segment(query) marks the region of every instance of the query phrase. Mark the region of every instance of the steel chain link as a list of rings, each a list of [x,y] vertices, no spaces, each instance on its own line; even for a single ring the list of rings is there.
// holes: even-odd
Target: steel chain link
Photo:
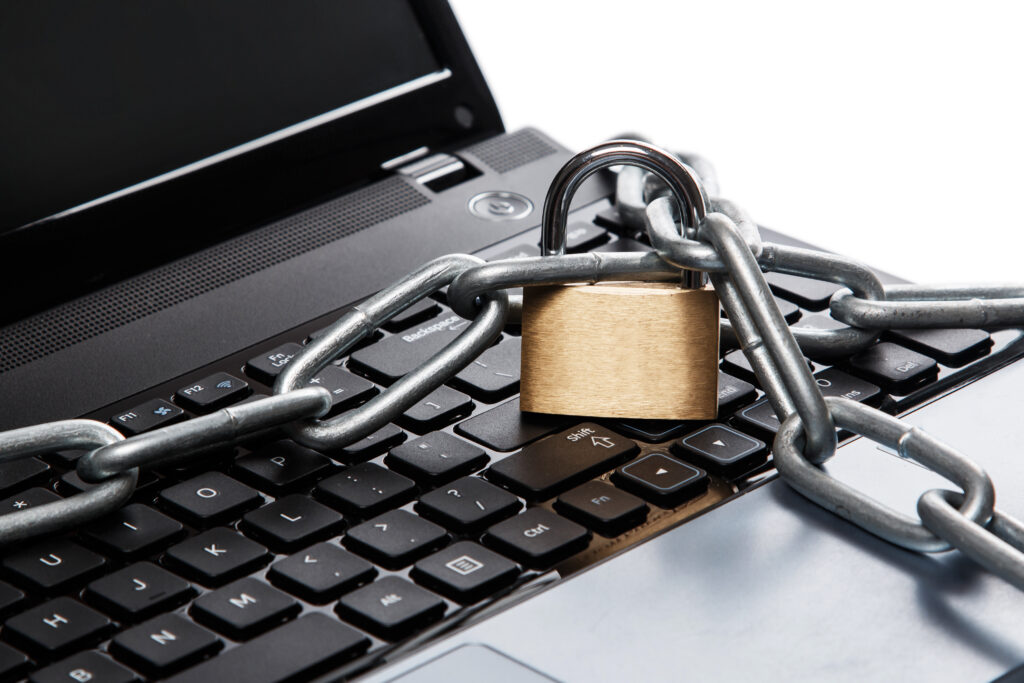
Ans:
[[[1024,524],[994,509],[994,486],[985,472],[968,458],[901,420],[845,398],[823,398],[802,355],[827,359],[851,354],[871,344],[882,329],[964,327],[991,329],[1024,327],[1024,285],[961,286],[883,285],[868,268],[842,256],[761,241],[756,224],[734,203],[706,195],[717,187],[711,166],[698,156],[685,157],[697,170],[648,143],[613,140],[574,156],[555,177],[543,207],[542,257],[490,262],[459,253],[435,259],[352,309],[290,361],[276,382],[273,395],[127,439],[109,426],[90,420],[67,420],[0,432],[0,463],[63,449],[89,450],[76,464],[81,479],[97,485],[81,494],[0,517],[0,545],[66,529],[111,512],[131,497],[141,468],[183,460],[265,430],[283,426],[298,443],[330,452],[371,434],[460,371],[495,340],[509,315],[518,316],[522,301],[503,290],[522,286],[631,280],[674,281],[695,272],[709,274],[729,319],[723,322],[723,339],[740,344],[782,424],[773,443],[774,462],[782,478],[806,497],[894,544],[927,553],[954,547],[1024,591]],[[332,399],[325,388],[307,386],[312,377],[390,318],[446,285],[452,310],[472,323],[448,346],[363,406],[325,421]],[[928,490],[918,500],[919,521],[904,517],[817,468],[835,452],[837,426],[889,447],[955,483],[964,491]],[[564,254],[565,226],[573,193],[593,172],[620,164],[615,197],[621,218],[647,233],[655,252]],[[850,327],[836,330],[789,328],[776,306],[762,270],[833,282],[844,287],[830,300],[830,314]]]

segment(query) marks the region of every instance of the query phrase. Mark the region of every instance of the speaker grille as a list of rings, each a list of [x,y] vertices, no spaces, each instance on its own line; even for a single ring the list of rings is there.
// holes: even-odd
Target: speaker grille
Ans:
[[[491,168],[499,173],[505,173],[553,153],[557,150],[531,130],[525,129],[510,134],[506,134],[492,138],[468,149],[473,154]]]
[[[317,206],[132,279],[0,329],[0,374],[220,287],[429,203],[429,199],[396,176]]]

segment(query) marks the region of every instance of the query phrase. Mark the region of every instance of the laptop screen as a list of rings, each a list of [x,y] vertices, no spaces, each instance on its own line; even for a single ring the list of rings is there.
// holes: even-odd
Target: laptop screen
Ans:
[[[267,0],[198,3],[121,0],[81,3],[43,1],[16,3],[0,26],[0,129],[0,185],[5,199],[0,203],[0,234],[104,198],[251,148],[306,125],[314,125],[371,97],[371,103],[429,80],[441,70],[411,7],[405,2],[373,0],[279,2]]]

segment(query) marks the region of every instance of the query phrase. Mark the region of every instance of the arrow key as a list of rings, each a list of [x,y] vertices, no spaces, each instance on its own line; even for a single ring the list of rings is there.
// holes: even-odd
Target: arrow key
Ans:
[[[655,452],[644,456],[618,469],[613,475],[613,479],[616,484],[663,508],[675,507],[690,499],[697,497],[707,491],[708,481],[707,474],[702,470],[682,462],[663,453]]]
[[[764,442],[741,433],[724,425],[711,424],[676,441],[675,447],[680,454],[695,458],[709,470],[727,476],[739,475],[766,461],[767,455]]]
[[[303,599],[316,604],[323,604],[357,587],[373,580],[378,572],[369,562],[330,543],[319,543],[272,565],[266,576],[272,583]]]

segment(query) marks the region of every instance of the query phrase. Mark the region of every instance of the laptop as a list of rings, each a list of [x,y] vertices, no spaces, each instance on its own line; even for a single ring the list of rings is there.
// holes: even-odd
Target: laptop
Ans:
[[[327,453],[304,448],[276,432],[142,473],[129,505],[103,519],[0,551],[0,680],[62,681],[221,680],[521,681],[825,679],[992,680],[1024,662],[1021,594],[956,553],[925,557],[897,549],[815,507],[776,479],[769,452],[777,422],[740,351],[723,347],[717,420],[706,423],[568,418],[523,413],[518,408],[519,330],[511,323],[482,358],[371,437]],[[573,152],[535,128],[507,132],[449,6],[440,0],[351,0],[345,3],[147,4],[11,4],[0,10],[0,141],[0,282],[0,430],[80,416],[110,424],[129,437],[272,393],[274,378],[306,343],[358,302],[435,256],[461,251],[492,260],[538,254],[540,208],[550,179]],[[900,415],[966,452],[992,474],[1008,514],[1024,515],[1016,404],[1024,370],[1019,332],[968,330],[886,333],[875,348],[831,363],[809,359],[820,386]],[[314,379],[331,390],[337,415],[377,395],[466,327],[440,294],[406,310]],[[911,516],[920,491],[948,483],[868,441],[847,438],[826,469]],[[614,210],[614,177],[609,171],[579,189],[570,218],[569,251],[648,251],[645,236]],[[88,489],[74,471],[80,452],[60,451],[0,465],[0,513],[6,514]],[[779,307],[793,325],[836,326],[827,311],[831,285],[771,274]],[[581,433],[601,442],[602,457],[571,452]],[[894,353],[917,364],[896,378],[885,363]],[[764,228],[766,240],[794,242]]]

